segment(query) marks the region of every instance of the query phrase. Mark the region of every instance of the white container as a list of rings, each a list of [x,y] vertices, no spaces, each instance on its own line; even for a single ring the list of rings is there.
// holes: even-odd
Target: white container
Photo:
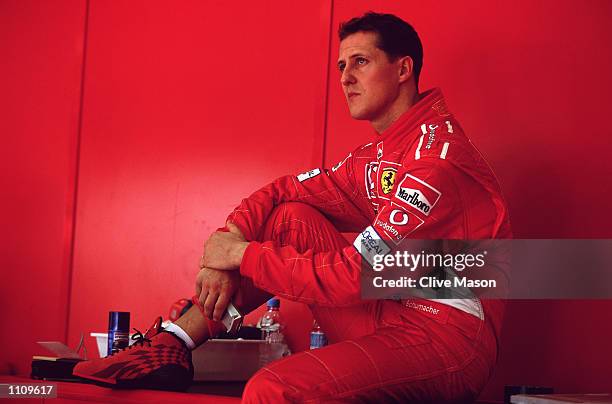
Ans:
[[[192,352],[194,371],[194,380],[199,381],[246,381],[263,366],[268,362],[279,359],[290,354],[288,346],[284,343],[269,343],[261,340],[225,339],[214,339],[206,342]]]

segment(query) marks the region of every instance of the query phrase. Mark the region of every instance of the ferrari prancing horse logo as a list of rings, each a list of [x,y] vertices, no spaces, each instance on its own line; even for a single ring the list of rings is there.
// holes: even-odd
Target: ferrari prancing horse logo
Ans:
[[[392,168],[387,168],[382,171],[380,179],[381,183],[381,188],[382,192],[386,195],[392,192],[394,186],[396,175],[396,170]]]

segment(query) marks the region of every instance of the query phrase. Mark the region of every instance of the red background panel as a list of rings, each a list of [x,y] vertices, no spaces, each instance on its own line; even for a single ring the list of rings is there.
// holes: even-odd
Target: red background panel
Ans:
[[[0,333],[0,373],[12,372],[25,373],[29,367],[29,357],[36,351],[35,340],[64,339],[67,316],[69,269],[76,160],[85,17],[84,1],[38,2],[0,1],[0,132],[2,139],[0,150],[0,188],[2,192],[0,215],[0,303],[3,327]]]
[[[254,7],[211,2],[114,2],[94,1],[90,6],[87,63],[84,93],[83,125],[73,284],[71,300],[70,341],[74,342],[81,331],[105,330],[108,310],[130,310],[136,327],[146,328],[155,316],[168,311],[171,302],[194,293],[194,281],[204,239],[217,228],[223,226],[226,216],[245,196],[276,177],[289,172],[300,172],[320,164],[323,135],[325,69],[328,53],[329,4],[312,2],[296,4],[270,3]]]

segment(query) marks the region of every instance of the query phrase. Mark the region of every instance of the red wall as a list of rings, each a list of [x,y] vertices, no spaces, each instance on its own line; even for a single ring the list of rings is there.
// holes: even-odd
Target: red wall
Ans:
[[[81,330],[105,330],[108,310],[130,310],[134,325],[144,330],[159,313],[167,313],[171,303],[194,293],[194,283],[204,239],[224,222],[226,216],[247,194],[285,172],[300,172],[322,162],[325,75],[330,7],[322,1],[299,4],[279,3],[255,8],[212,2],[178,2],[170,7],[166,1],[118,2],[91,1],[84,95],[83,124],[69,340],[75,343]]]
[[[0,150],[0,187],[3,191],[0,213],[0,303],[3,327],[0,333],[0,373],[24,373],[29,371],[29,359],[36,350],[35,340],[64,340],[66,333],[67,307],[70,273],[69,269],[73,221],[73,211],[85,18],[85,3],[81,1],[41,2],[14,0],[0,2],[0,132],[2,139]]]
[[[130,310],[136,327],[146,328],[156,314],[166,314],[170,302],[191,293],[202,243],[241,198],[275,176],[324,164],[330,166],[372,135],[367,123],[350,120],[340,91],[335,33],[338,22],[370,9],[396,13],[414,24],[426,47],[421,89],[440,85],[463,126],[495,170],[506,194],[516,237],[609,238],[612,216],[605,214],[612,192],[607,180],[612,171],[608,93],[611,88],[612,55],[607,21],[612,14],[612,3],[603,0],[580,3],[565,1],[476,2],[416,2],[325,0],[287,4],[280,2],[232,5],[216,2],[89,2],[83,96],[80,92],[86,0],[49,4],[33,1],[0,2],[0,49],[12,57],[0,66],[3,87],[1,130],[5,139],[2,185],[9,195],[2,206],[2,226],[3,299],[8,321],[23,325],[15,334],[0,336],[0,346],[21,346],[2,355],[1,367],[18,363],[23,371],[32,346],[17,342],[63,337],[70,289],[69,342],[74,345],[79,333],[104,330],[107,310]],[[560,391],[612,391],[607,367],[612,359],[610,301],[514,301],[508,306],[499,365],[482,398],[499,401],[504,383],[552,385]],[[69,279],[69,261],[76,166],[79,112],[82,116],[73,270]],[[308,324],[296,325],[291,338],[303,348]],[[295,318],[306,315],[304,308],[289,307]]]

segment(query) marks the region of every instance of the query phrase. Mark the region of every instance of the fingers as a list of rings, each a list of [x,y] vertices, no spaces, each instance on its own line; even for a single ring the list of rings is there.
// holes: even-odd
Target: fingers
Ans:
[[[203,308],[208,297],[209,292],[209,288],[205,285],[202,285],[201,288],[201,292],[198,300],[201,307],[202,308]]]
[[[195,284],[195,294],[199,297],[202,291],[202,279],[203,281],[202,272],[203,268],[200,268],[200,270],[197,275],[196,277]]]
[[[220,294],[214,308],[213,317],[214,321],[220,321],[225,312],[230,301],[231,297],[227,292],[225,292]]]
[[[215,306],[219,297],[219,292],[215,291],[209,291],[203,307],[205,315],[207,318],[212,319]]]
[[[196,290],[199,304],[204,316],[209,319],[220,320],[223,316],[233,296],[239,288],[240,282],[240,275],[234,272],[230,272],[207,268],[203,268],[198,275],[196,281]]]

